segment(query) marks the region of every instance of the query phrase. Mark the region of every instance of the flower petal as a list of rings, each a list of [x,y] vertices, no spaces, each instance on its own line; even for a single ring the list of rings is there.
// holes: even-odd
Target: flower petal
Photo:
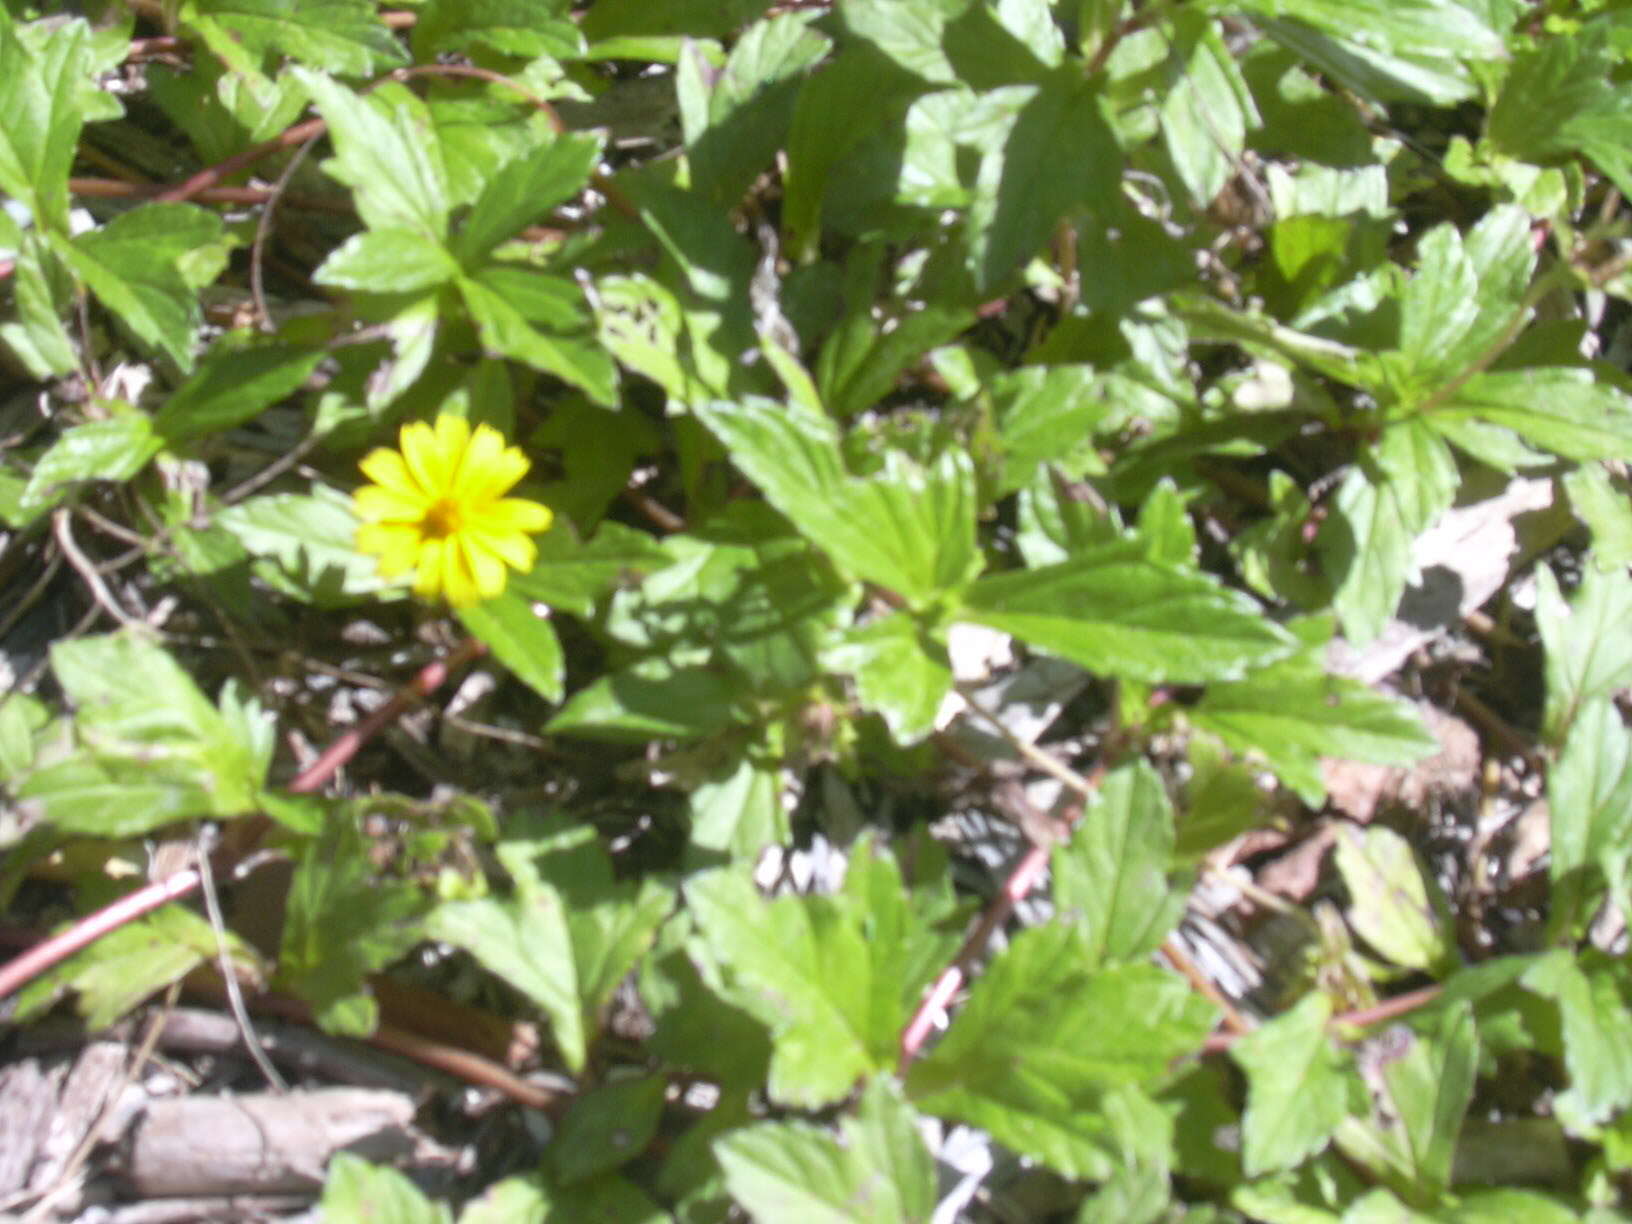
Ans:
[[[503,497],[530,469],[530,462],[519,448],[501,446],[489,452],[484,452],[480,468],[466,464],[468,474],[464,483],[465,494],[474,500],[493,501]],[[496,433],[493,438],[502,442]]]
[[[455,608],[464,608],[480,602],[482,597],[470,565],[466,550],[461,545],[461,537],[455,536],[448,539],[442,555],[442,584],[448,603]]]
[[[366,523],[358,527],[355,543],[358,552],[377,556],[377,571],[381,577],[390,580],[405,574],[414,567],[421,536],[417,529],[395,524]]]
[[[449,456],[443,449],[437,432],[423,422],[412,422],[403,426],[399,435],[402,454],[406,465],[427,498],[433,500],[442,497],[448,489],[450,475],[457,461],[457,456]]]
[[[490,532],[518,532],[526,534],[534,534],[547,530],[553,522],[554,514],[547,506],[523,498],[506,498],[483,508],[479,523],[482,530]]]
[[[386,448],[377,448],[365,456],[359,463],[360,470],[376,484],[407,496],[424,496],[424,492],[413,476],[400,453]]]
[[[422,599],[434,600],[443,588],[443,562],[446,551],[446,541],[434,538],[422,539],[418,547],[416,575],[413,586],[413,593]]]
[[[380,485],[369,485],[358,488],[353,497],[354,508],[359,518],[375,522],[418,523],[424,518],[427,508],[426,500],[417,494],[411,495]]]
[[[496,555],[484,547],[480,538],[470,533],[462,533],[458,538],[460,549],[468,571],[473,579],[478,598],[482,600],[491,599],[502,593],[506,583],[506,572],[504,562]]]
[[[537,548],[527,535],[510,532],[496,532],[481,528],[473,528],[466,531],[474,544],[494,555],[519,572],[526,573],[532,569],[537,559]]]
[[[509,486],[489,493],[496,472],[495,467],[506,453],[503,436],[486,423],[477,425],[464,452],[459,469],[454,478],[454,491],[456,496],[472,500],[491,499],[502,495]]]

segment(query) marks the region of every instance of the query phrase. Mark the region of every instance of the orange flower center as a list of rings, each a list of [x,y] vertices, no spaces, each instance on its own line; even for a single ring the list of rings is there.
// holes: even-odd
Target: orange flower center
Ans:
[[[436,539],[446,539],[460,532],[464,524],[464,517],[462,509],[458,502],[449,498],[442,498],[435,502],[425,513],[421,526],[425,536]]]

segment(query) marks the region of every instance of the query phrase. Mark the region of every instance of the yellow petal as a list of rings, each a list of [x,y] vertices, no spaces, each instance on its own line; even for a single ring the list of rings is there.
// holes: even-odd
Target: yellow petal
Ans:
[[[443,571],[443,560],[446,552],[445,541],[433,538],[421,540],[417,552],[417,566],[413,589],[415,595],[426,600],[434,600],[442,589]]]
[[[426,500],[422,496],[405,494],[395,489],[379,485],[370,485],[359,488],[354,495],[354,508],[360,518],[377,522],[418,523],[424,518],[427,507]]]
[[[547,530],[553,521],[553,512],[546,506],[526,499],[516,498],[506,498],[483,508],[480,520],[480,527],[487,532],[518,532],[526,534],[533,534]]]
[[[379,448],[372,451],[360,461],[359,467],[368,478],[376,484],[407,496],[423,496],[423,491],[412,476],[400,453],[386,448]]]
[[[468,571],[472,576],[479,599],[490,599],[502,593],[506,582],[506,573],[504,564],[500,557],[483,547],[481,540],[469,533],[463,533],[459,538],[460,549]]]
[[[460,546],[461,537],[455,536],[448,540],[442,556],[442,582],[445,595],[450,605],[455,608],[468,607],[481,601],[482,597],[467,557],[465,549]]]
[[[389,580],[405,574],[415,565],[420,539],[419,531],[399,524],[361,524],[356,534],[356,546],[359,552],[377,557],[377,573]]]
[[[457,497],[475,500],[486,486],[494,463],[505,449],[502,435],[485,423],[476,426],[468,444],[464,450],[459,468],[454,478],[454,492]]]
[[[527,535],[510,532],[495,532],[480,528],[472,528],[467,533],[475,544],[496,556],[516,570],[525,573],[532,569],[537,559],[537,548]]]
[[[467,462],[461,474],[461,486],[463,494],[474,500],[491,501],[502,497],[529,471],[530,463],[519,448],[502,446],[502,436],[488,429],[484,435],[480,429],[467,454]]]
[[[434,500],[445,494],[456,457],[450,457],[443,450],[436,431],[423,422],[412,422],[403,426],[399,436],[403,458],[407,467],[427,497]]]

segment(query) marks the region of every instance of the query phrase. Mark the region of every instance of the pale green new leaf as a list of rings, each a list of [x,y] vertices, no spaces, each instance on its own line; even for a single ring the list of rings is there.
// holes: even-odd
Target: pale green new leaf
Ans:
[[[1087,943],[1086,968],[1146,959],[1176,926],[1185,906],[1185,892],[1170,886],[1168,876],[1174,845],[1174,817],[1159,776],[1142,760],[1109,773],[1083,814],[1069,842],[1055,850],[1051,861],[1054,903],[1062,918],[1079,923]]]
[[[1587,966],[1567,949],[1557,949],[1525,971],[1520,983],[1532,991],[1557,1001],[1562,1022],[1563,1052],[1570,1087],[1556,1099],[1555,1106],[1561,1119],[1574,1131],[1601,1122],[1632,1103],[1632,1016],[1624,1001],[1625,975],[1619,965],[1598,963]]]
[[[1325,1147],[1341,1121],[1363,1103],[1365,1093],[1349,1059],[1340,1052],[1325,1030],[1332,1013],[1329,997],[1317,991],[1305,997],[1294,1009],[1272,1020],[1232,1043],[1230,1054],[1247,1075],[1247,1104],[1243,1122],[1243,1160],[1249,1178],[1294,1167]]]
[[[904,745],[918,742],[933,730],[937,713],[952,684],[952,674],[943,649],[929,640],[923,628],[906,612],[897,612],[850,631],[823,655],[825,665],[833,671],[852,675],[863,708],[879,712],[897,742]]]
[[[1252,602],[1198,571],[1152,562],[1137,541],[1087,549],[1069,560],[1029,570],[984,576],[968,589],[960,617],[1006,631],[1029,644],[1104,675],[1124,677],[1150,683],[1192,683],[1236,678],[1291,651],[1295,640],[1263,616]]]
[[[1173,83],[1164,91],[1161,105],[1162,134],[1174,167],[1196,206],[1207,207],[1236,173],[1249,129],[1258,127],[1259,117],[1254,100],[1235,58],[1231,55],[1211,18],[1201,12],[1179,9],[1171,20],[1169,65]]]
[[[403,1173],[384,1165],[374,1165],[348,1151],[339,1151],[329,1159],[320,1207],[322,1218],[329,1224],[451,1224],[453,1217],[447,1205],[432,1201]]]

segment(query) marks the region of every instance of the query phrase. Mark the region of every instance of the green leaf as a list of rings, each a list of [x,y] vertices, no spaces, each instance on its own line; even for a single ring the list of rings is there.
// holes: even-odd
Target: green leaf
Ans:
[[[1247,1104],[1243,1122],[1243,1158],[1248,1177],[1293,1168],[1325,1147],[1342,1120],[1362,1104],[1364,1092],[1348,1058],[1340,1052],[1325,1030],[1332,1013],[1329,997],[1318,991],[1307,996],[1294,1008],[1233,1042],[1229,1053],[1247,1075]]]
[[[699,667],[674,668],[661,660],[653,660],[601,676],[573,695],[547,725],[547,733],[575,733],[617,741],[640,742],[656,738],[694,738],[710,735],[735,723],[739,687],[714,669]]]
[[[524,308],[535,303],[530,299],[519,300],[504,293],[517,287],[503,275],[504,269],[488,268],[474,276],[457,277],[459,291],[487,350],[522,362],[579,388],[598,403],[612,407],[617,401],[617,372],[605,350],[583,338],[547,334],[532,325]]]
[[[1102,674],[1153,683],[1189,683],[1236,678],[1250,668],[1286,654],[1293,640],[1263,616],[1250,601],[1198,572],[1160,564],[1146,558],[1137,544],[1118,543],[1087,550],[1066,561],[1037,568],[983,577],[968,590],[960,616],[1007,632],[1027,643]]]
[[[1599,569],[1609,572],[1632,562],[1632,503],[1625,491],[1614,482],[1603,464],[1587,463],[1567,473],[1562,477],[1572,511],[1591,531],[1594,558]]]
[[[196,284],[183,266],[184,260],[221,243],[223,232],[221,218],[194,205],[178,203],[148,203],[116,217],[106,225],[70,239],[52,235],[54,251],[92,291],[117,320],[143,342],[163,353],[183,371],[192,368],[194,335],[201,319]]]
[[[403,1173],[389,1167],[374,1165],[346,1151],[340,1151],[330,1158],[320,1205],[321,1217],[330,1224],[451,1224],[453,1217],[446,1205],[431,1202]]]
[[[389,965],[423,938],[421,921],[428,904],[417,886],[382,875],[371,858],[371,845],[360,830],[362,804],[352,811],[333,814],[316,837],[305,845],[289,888],[279,959],[279,979],[312,1004],[318,1025],[329,1031],[354,1036],[370,1035],[377,1021],[377,1008],[365,987],[365,976]]]
[[[153,419],[153,431],[170,447],[230,430],[254,418],[260,411],[298,391],[325,356],[324,351],[273,342],[260,342],[249,333],[234,332],[218,340],[193,374],[165,402]]]
[[[1186,904],[1185,892],[1171,886],[1167,877],[1174,846],[1174,816],[1160,778],[1149,765],[1141,761],[1109,772],[1067,843],[1055,850],[1051,862],[1055,907],[1062,917],[1079,923],[1087,942],[1086,967],[1091,969],[1110,964],[1137,962],[1148,957],[1177,925]]]
[[[291,70],[309,91],[326,123],[337,154],[322,167],[330,176],[352,188],[358,213],[370,230],[405,229],[439,243],[447,236],[447,217],[451,204],[441,145],[425,103],[401,85],[388,84],[370,93],[366,98],[316,72],[297,67]]]
[[[12,291],[18,321],[0,323],[0,338],[33,377],[42,380],[71,371],[77,367],[76,351],[61,320],[59,307],[71,290],[69,279],[50,250],[50,244],[36,230],[22,235],[15,252]]]
[[[728,1132],[713,1144],[730,1194],[757,1219],[809,1221],[813,1224],[910,1224],[928,1224],[936,1202],[935,1164],[917,1128],[917,1119],[892,1079],[882,1075],[869,1079],[852,1116],[841,1119],[837,1136],[804,1122],[762,1123]]]
[[[549,701],[559,702],[563,692],[564,664],[560,643],[549,619],[535,614],[528,598],[512,586],[498,596],[477,605],[458,610],[459,619],[469,631],[491,649],[495,657],[531,688]]]
[[[584,1067],[590,1044],[613,992],[647,949],[672,905],[671,892],[654,880],[614,882],[610,860],[588,825],[531,838],[519,837],[499,843],[496,854],[516,885],[511,898],[443,902],[425,920],[428,935],[461,947],[540,1006],[548,1016],[555,1042],[569,1068],[576,1073]]]
[[[1447,916],[1408,841],[1382,824],[1360,828],[1347,824],[1340,826],[1334,860],[1352,901],[1348,913],[1351,928],[1378,952],[1400,967],[1438,973],[1454,967],[1453,946]]]
[[[1012,113],[1012,122],[1002,143],[987,150],[981,161],[968,218],[971,273],[981,290],[994,290],[1043,247],[1062,216],[1083,205],[1104,205],[1115,199],[1121,170],[1120,148],[1103,114],[1098,89],[1078,69],[1066,67],[1048,76],[1038,85],[1004,86],[985,95]],[[1059,150],[1069,147],[1072,156],[1062,158]]]
[[[893,859],[863,838],[852,853],[846,892],[835,896],[789,896],[766,902],[742,870],[718,869],[690,877],[684,893],[700,932],[688,947],[710,984],[771,1028],[774,1046],[767,1091],[778,1103],[814,1109],[844,1098],[862,1076],[894,1067],[900,1032],[920,994],[956,947],[956,936],[932,930],[917,899],[904,888]],[[890,881],[889,887],[857,890],[874,872]]]
[[[1197,1048],[1215,1019],[1215,1010],[1176,976],[1146,964],[1086,969],[1088,948],[1079,927],[1058,923],[1026,929],[989,966],[940,1043],[907,1073],[907,1096],[923,1111],[986,1129],[1001,1143],[1067,1177],[1104,1180],[1122,1160],[1102,1105],[1107,1095],[1128,1084],[1155,1091],[1167,1079],[1173,1062]]]
[[[963,304],[932,302],[891,319],[889,329],[881,329],[871,304],[843,320],[821,351],[815,370],[819,385],[834,417],[849,419],[871,408],[891,391],[900,375],[928,351],[964,332],[976,319],[975,311]]]
[[[1624,456],[1632,445],[1632,397],[1611,384],[1595,379],[1592,370],[1569,367],[1545,367],[1484,373],[1468,381],[1430,418],[1471,419],[1509,428],[1528,441],[1569,459],[1590,460]]]
[[[1381,1077],[1387,1100],[1388,1115],[1370,1119],[1348,1118],[1338,1127],[1337,1141],[1344,1153],[1395,1184],[1396,1191],[1410,1200],[1432,1202],[1449,1188],[1457,1139],[1474,1087],[1479,1055],[1479,1043],[1472,1008],[1465,1003],[1445,1011],[1435,1031],[1410,1037],[1405,1051],[1382,1060]]]
[[[1256,127],[1259,119],[1251,92],[1211,18],[1201,13],[1181,9],[1173,15],[1168,65],[1172,80],[1162,97],[1162,134],[1174,167],[1196,206],[1207,207],[1236,172],[1249,128]]]
[[[849,33],[871,44],[905,70],[928,82],[954,83],[958,76],[942,48],[947,22],[970,8],[970,0],[920,0],[916,3],[901,4],[893,0],[841,0],[836,9]]]
[[[1551,570],[1543,566],[1536,569],[1537,591],[1535,617],[1544,650],[1546,683],[1545,740],[1556,747],[1565,743],[1571,727],[1585,705],[1632,683],[1632,641],[1625,629],[1632,621],[1632,579],[1624,572],[1605,574],[1588,565],[1570,603],[1566,604]]]
[[[670,563],[671,558],[651,536],[615,522],[602,522],[591,539],[581,542],[569,526],[558,522],[551,531],[538,538],[539,560],[529,573],[512,577],[511,587],[527,597],[586,619],[591,616],[597,602],[624,584],[632,584]]]
[[[68,179],[85,116],[82,97],[88,73],[88,25],[77,18],[54,28],[52,36],[33,48],[25,47],[8,24],[0,24],[0,113],[8,117],[0,129],[0,191],[23,202],[42,228],[65,236],[69,231]]]
[[[411,45],[418,62],[430,62],[439,53],[476,46],[531,60],[546,56],[562,60],[578,59],[584,52],[584,39],[577,27],[554,0],[432,0],[419,9],[419,19],[414,25]]]
[[[1557,1001],[1562,1023],[1564,1059],[1570,1088],[1554,1100],[1560,1119],[1573,1131],[1601,1122],[1632,1103],[1632,1016],[1624,1002],[1625,975],[1617,966],[1585,965],[1567,950],[1558,949],[1526,970],[1520,983],[1530,990]]]
[[[904,745],[919,742],[933,730],[937,714],[952,685],[952,673],[943,650],[927,640],[923,628],[908,613],[896,612],[852,630],[822,655],[827,668],[853,676],[862,707],[880,713],[897,743]]]
[[[117,1023],[145,1001],[204,964],[219,964],[220,942],[208,920],[183,906],[171,904],[104,934],[101,938],[28,986],[18,997],[14,1020],[22,1020],[40,1013],[65,991],[78,992],[78,1010],[90,1031],[99,1031]],[[229,957],[253,979],[264,969],[255,953],[231,932],[224,932]]]
[[[253,497],[216,513],[214,522],[237,538],[249,553],[275,563],[277,568],[264,570],[263,577],[273,578],[286,593],[321,605],[346,603],[350,598],[387,590],[396,585],[376,577],[374,558],[357,553],[354,543],[357,523],[346,499],[335,495],[270,494]]]
[[[1612,701],[1596,696],[1579,707],[1556,764],[1548,772],[1547,783],[1550,841],[1549,874],[1554,886],[1548,925],[1558,938],[1573,939],[1601,897],[1604,881],[1625,880],[1627,859],[1632,855],[1632,738]]]
[[[1006,492],[1026,487],[1040,466],[1057,461],[1081,445],[1113,408],[1096,370],[1089,365],[1046,365],[1000,373],[986,384],[992,398],[1004,469],[999,487]]]
[[[698,863],[716,863],[722,853],[734,861],[756,861],[768,846],[787,844],[791,838],[790,818],[783,802],[783,771],[762,753],[751,749],[710,774],[693,789],[688,800],[690,820],[689,852]]]
[[[1487,118],[1486,133],[1493,147],[1523,161],[1546,162],[1578,152],[1590,159],[1625,193],[1632,192],[1632,157],[1627,153],[1632,140],[1632,108],[1616,77],[1619,62],[1604,36],[1614,27],[1599,20],[1570,35],[1540,39],[1535,46],[1517,51]]]
[[[1404,766],[1434,754],[1440,747],[1411,708],[1353,679],[1326,672],[1323,659],[1332,624],[1329,616],[1305,618],[1288,626],[1303,644],[1296,654],[1252,673],[1242,681],[1211,685],[1187,715],[1193,725],[1213,732],[1242,755],[1261,755],[1282,779],[1312,806],[1324,799],[1325,789],[1319,762],[1322,757]]]
[[[1422,420],[1412,419],[1388,425],[1375,446],[1362,452],[1336,494],[1333,513],[1318,537],[1318,547],[1336,587],[1334,602],[1348,640],[1358,647],[1373,641],[1396,610],[1409,580],[1412,544],[1453,502],[1459,481],[1455,461],[1447,445]]]
[[[917,608],[969,582],[983,564],[974,539],[975,493],[972,466],[962,450],[946,450],[932,464],[921,465],[895,449],[885,452],[882,470],[872,478],[853,478],[845,470],[833,424],[799,408],[756,396],[737,403],[714,401],[693,408],[729,450],[733,462],[760,486],[766,497],[807,538],[824,550],[839,569],[893,590]]]
[[[601,156],[601,140],[597,135],[585,133],[564,134],[505,165],[488,180],[452,245],[457,258],[468,268],[498,245],[582,190]]]
[[[162,447],[151,417],[129,408],[103,420],[91,421],[68,428],[37,461],[21,499],[24,508],[51,506],[62,499],[69,484],[92,480],[125,481],[139,473]]]
[[[642,1155],[656,1134],[664,1107],[667,1083],[663,1076],[654,1074],[611,1080],[575,1097],[553,1136],[547,1152],[556,1178],[568,1186],[613,1170]]]
[[[267,0],[186,0],[182,10],[183,20],[193,27],[207,21],[230,31],[232,39],[258,55],[273,52],[318,69],[346,76],[361,76],[405,62],[406,55],[370,0]]]
[[[381,228],[354,235],[334,251],[313,274],[314,282],[338,288],[383,293],[411,292],[443,285],[459,273],[458,263],[440,243],[410,229]]]

